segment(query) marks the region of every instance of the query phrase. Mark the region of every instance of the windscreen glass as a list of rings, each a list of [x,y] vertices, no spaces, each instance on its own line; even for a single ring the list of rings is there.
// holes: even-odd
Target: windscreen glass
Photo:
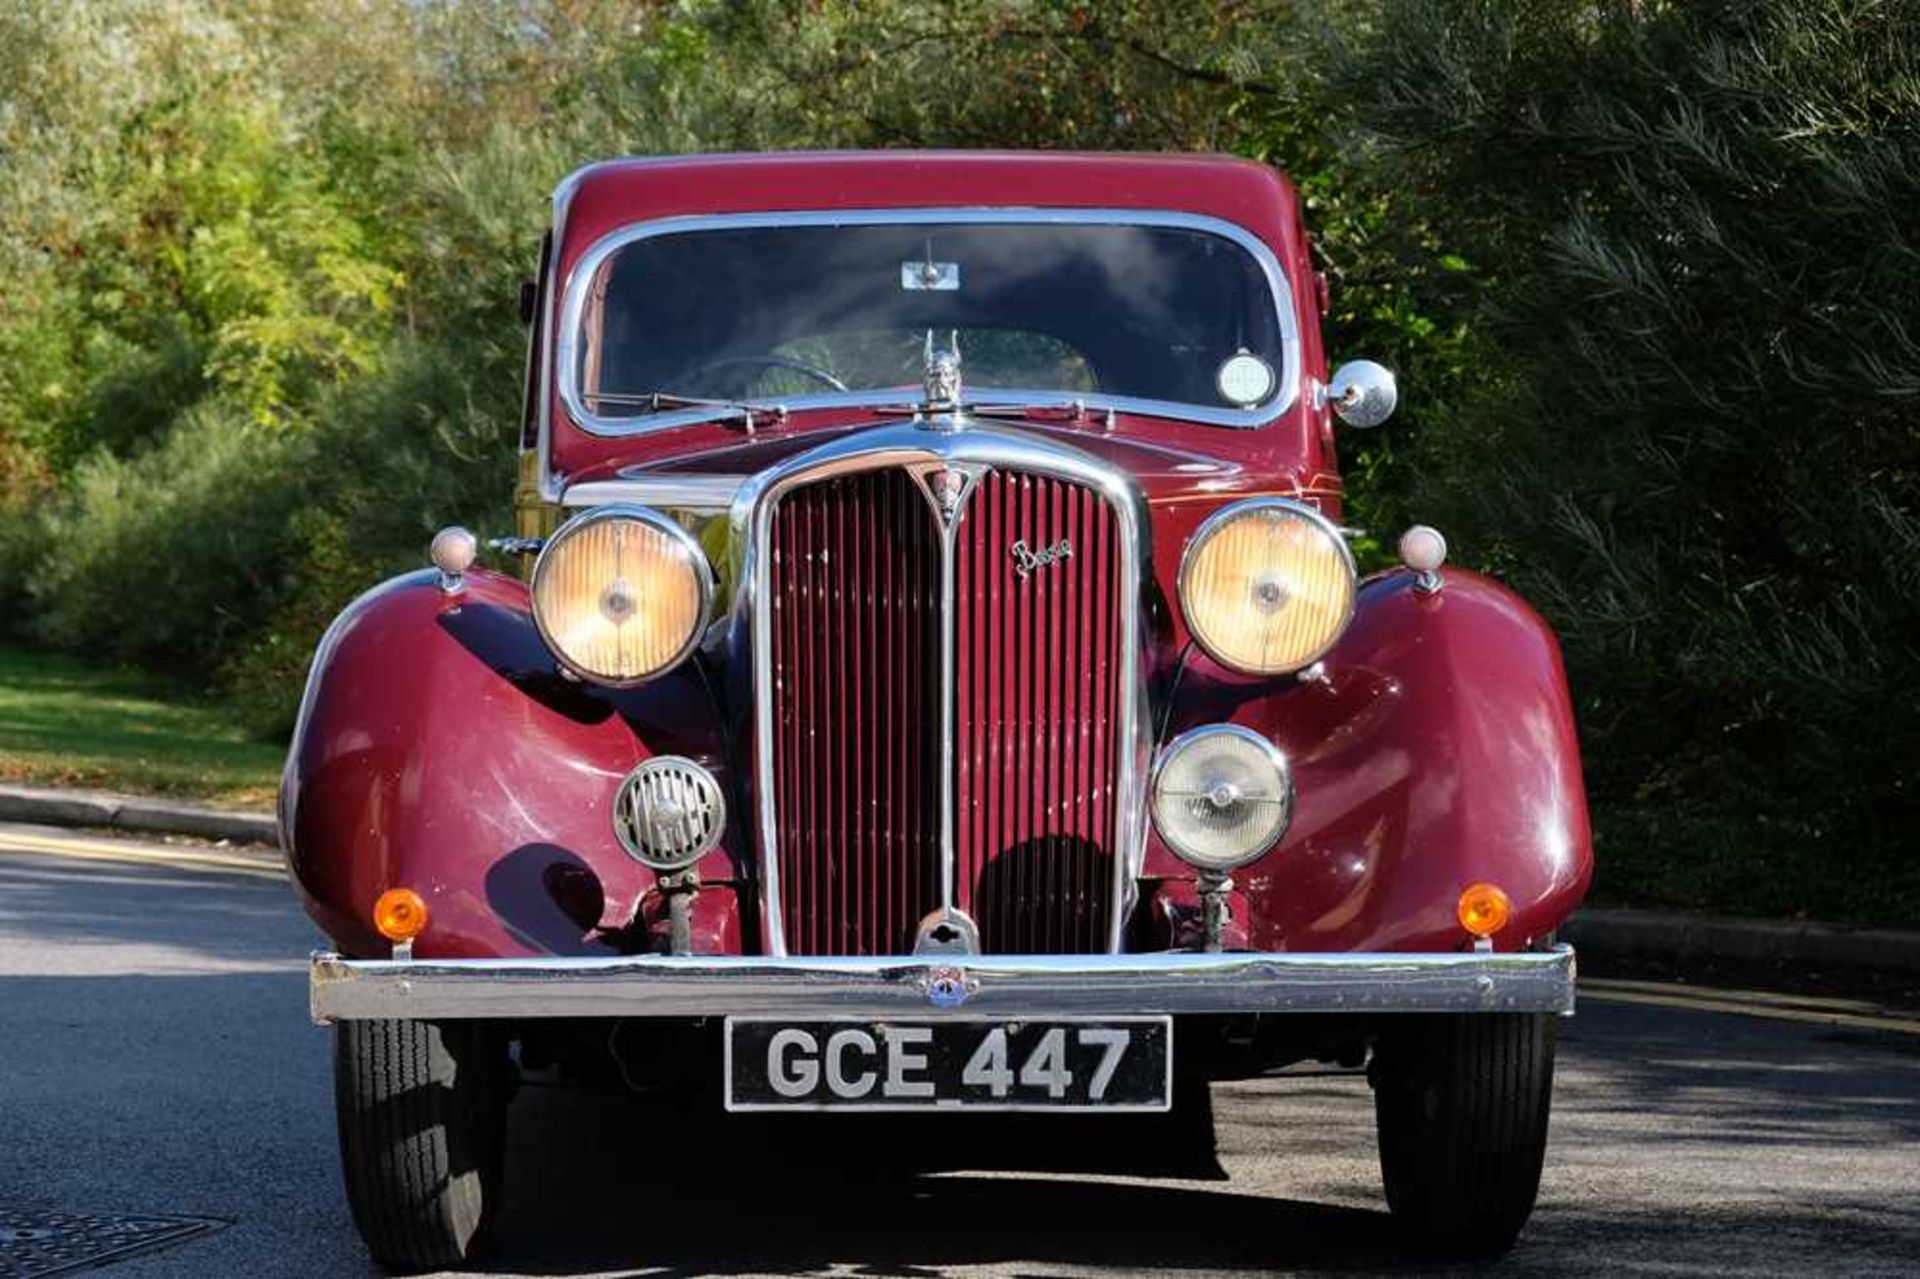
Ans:
[[[1095,395],[1233,409],[1263,405],[1282,392],[1283,339],[1273,290],[1260,262],[1237,241],[1202,229],[1144,225],[952,222],[879,225],[744,227],[669,233],[634,240],[608,255],[588,282],[580,312],[575,378],[583,405],[600,417],[634,416],[661,408],[653,396],[802,402],[808,397],[890,392],[912,399],[921,387],[928,337],[961,353],[967,400],[986,403],[996,390]]]

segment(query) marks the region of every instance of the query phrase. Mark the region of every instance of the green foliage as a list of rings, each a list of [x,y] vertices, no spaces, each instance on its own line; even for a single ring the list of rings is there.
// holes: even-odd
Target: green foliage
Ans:
[[[1829,0],[1694,5],[1389,5],[1344,79],[1398,200],[1416,204],[1476,270],[1468,294],[1444,308],[1468,327],[1471,367],[1403,447],[1405,503],[1447,528],[1467,557],[1504,572],[1559,630],[1577,695],[1601,840],[1602,888],[1763,903],[1766,909],[1873,915],[1920,910],[1911,763],[1920,753],[1920,578],[1913,559],[1920,485],[1920,51],[1920,9]],[[1833,873],[1787,877],[1802,895],[1784,898],[1766,864],[1786,847]]]
[[[250,628],[249,604],[272,588],[280,560],[292,550],[285,536],[286,513],[303,503],[312,451],[306,440],[253,428],[239,413],[204,404],[190,409],[157,446],[128,459],[97,452],[77,469],[68,499],[44,518],[44,552],[27,579],[42,634],[53,643],[161,666],[177,661],[204,669]]]
[[[380,233],[343,191],[355,180],[340,151],[315,145],[300,114],[280,95],[262,90],[276,67],[247,37],[243,24],[213,7],[130,4],[82,9],[31,6],[9,12],[0,42],[39,55],[14,67],[1,118],[9,121],[7,195],[0,198],[0,228],[28,282],[0,322],[0,432],[32,444],[57,465],[70,464],[97,446],[121,452],[155,437],[200,396],[216,390],[262,425],[284,421],[325,383],[372,372],[400,275],[380,254]]]
[[[346,388],[327,402],[305,473],[306,499],[280,512],[282,534],[300,553],[280,560],[281,579],[253,603],[255,623],[243,643],[222,646],[223,674],[235,692],[247,722],[264,735],[290,730],[314,644],[334,615],[359,592],[394,573],[420,568],[433,531],[452,522],[480,529],[509,529],[519,402],[494,395],[490,388],[511,384],[517,367],[459,367],[434,348],[408,347],[395,352],[386,377]]]

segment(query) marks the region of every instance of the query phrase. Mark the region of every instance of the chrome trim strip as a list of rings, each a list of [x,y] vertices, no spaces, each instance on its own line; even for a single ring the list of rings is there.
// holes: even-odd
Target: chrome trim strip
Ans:
[[[940,817],[941,893],[943,914],[950,919],[956,911],[957,855],[955,796],[956,679],[955,623],[957,532],[974,489],[977,473],[970,474],[955,508],[943,513],[923,470],[915,481],[928,502],[939,531],[941,552],[940,609]]]
[[[642,474],[623,479],[582,482],[566,488],[558,500],[568,508],[591,507],[614,503],[635,504],[716,514],[724,513],[729,509],[738,491],[748,480],[748,476],[735,474],[715,475]]]
[[[911,225],[937,222],[1049,225],[1130,225],[1194,230],[1228,239],[1247,251],[1259,265],[1271,289],[1282,340],[1282,375],[1272,400],[1250,409],[1226,409],[1141,398],[1027,389],[982,388],[993,403],[1061,408],[1081,401],[1091,410],[1142,414],[1242,429],[1260,428],[1290,409],[1298,396],[1301,372],[1300,338],[1290,282],[1270,246],[1239,224],[1199,214],[1153,209],[998,207],[950,207],[796,211],[678,216],[630,224],[599,238],[577,261],[564,282],[563,305],[549,372],[569,413],[583,431],[606,438],[651,434],[713,419],[711,407],[651,413],[642,418],[602,417],[587,410],[578,385],[579,329],[593,275],[611,255],[633,242],[664,235],[726,229],[813,226]],[[781,403],[793,411],[821,408],[870,407],[899,402],[899,390],[876,388],[855,392],[781,397]]]
[[[729,1015],[862,1018],[894,1014],[922,1020],[996,1016],[1282,1013],[1530,1012],[1571,1014],[1576,1002],[1576,959],[1570,946],[1550,951],[1334,954],[1177,952],[1071,956],[899,956],[803,959],[726,956],[547,957],[505,960],[352,960],[316,951],[310,965],[310,1010],[316,1023],[383,1018],[703,1017]],[[960,1006],[945,1009],[929,1003],[928,988],[936,978],[951,982],[957,967],[970,992]]]
[[[551,471],[552,401],[556,304],[563,281],[558,281],[556,269],[561,255],[566,222],[576,185],[571,178],[558,186],[552,198],[554,209],[546,266],[547,289],[543,313],[537,319],[541,366],[540,382],[536,390],[539,397],[537,442],[536,485],[538,496],[545,502],[558,502],[563,481]]]
[[[787,955],[781,906],[774,785],[770,575],[765,571],[772,521],[780,497],[793,488],[844,474],[893,466],[924,470],[930,465],[976,470],[995,466],[1056,476],[1094,488],[1116,513],[1123,552],[1119,578],[1127,584],[1121,621],[1121,719],[1115,732],[1120,754],[1116,780],[1114,861],[1108,951],[1120,952],[1126,915],[1145,853],[1145,783],[1151,724],[1140,660],[1151,554],[1150,522],[1144,497],[1126,474],[1081,451],[1037,435],[998,426],[943,432],[897,423],[831,441],[752,478],[736,496],[730,520],[744,557],[739,569],[735,619],[751,636],[754,675],[755,769],[763,950],[774,957]],[[949,635],[952,622],[952,539],[966,509],[963,501],[950,528],[943,529],[943,677],[946,702],[943,712],[941,838],[944,904],[950,908],[955,877],[952,700],[955,695]],[[939,520],[938,506],[920,485]]]

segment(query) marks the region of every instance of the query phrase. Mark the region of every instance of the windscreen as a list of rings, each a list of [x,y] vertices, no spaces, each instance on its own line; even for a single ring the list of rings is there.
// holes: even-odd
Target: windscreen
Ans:
[[[792,401],[864,392],[918,393],[928,337],[961,353],[967,399],[985,403],[995,391],[1082,394],[1235,409],[1265,404],[1282,390],[1283,338],[1273,289],[1260,261],[1234,238],[1184,226],[956,221],[939,223],[756,226],[676,232],[635,239],[609,254],[590,279],[581,312],[576,379],[585,407],[602,417],[631,416],[657,408],[649,396]]]

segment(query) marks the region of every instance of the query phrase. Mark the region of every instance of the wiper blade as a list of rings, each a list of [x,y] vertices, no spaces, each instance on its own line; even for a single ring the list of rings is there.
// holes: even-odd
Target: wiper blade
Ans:
[[[671,409],[712,409],[717,417],[722,414],[739,416],[750,434],[755,429],[756,417],[770,417],[777,423],[784,423],[790,415],[787,407],[779,404],[769,405],[740,401],[682,396],[666,392],[655,391],[640,393],[614,392],[592,392],[582,397],[597,410],[600,404],[639,408],[650,413]]]
[[[1115,411],[1110,407],[1095,409],[1079,398],[1063,404],[984,404],[970,407],[969,411],[976,416],[989,417],[1002,417],[1040,421],[1080,422],[1100,419],[1107,430],[1112,430],[1115,423]]]

